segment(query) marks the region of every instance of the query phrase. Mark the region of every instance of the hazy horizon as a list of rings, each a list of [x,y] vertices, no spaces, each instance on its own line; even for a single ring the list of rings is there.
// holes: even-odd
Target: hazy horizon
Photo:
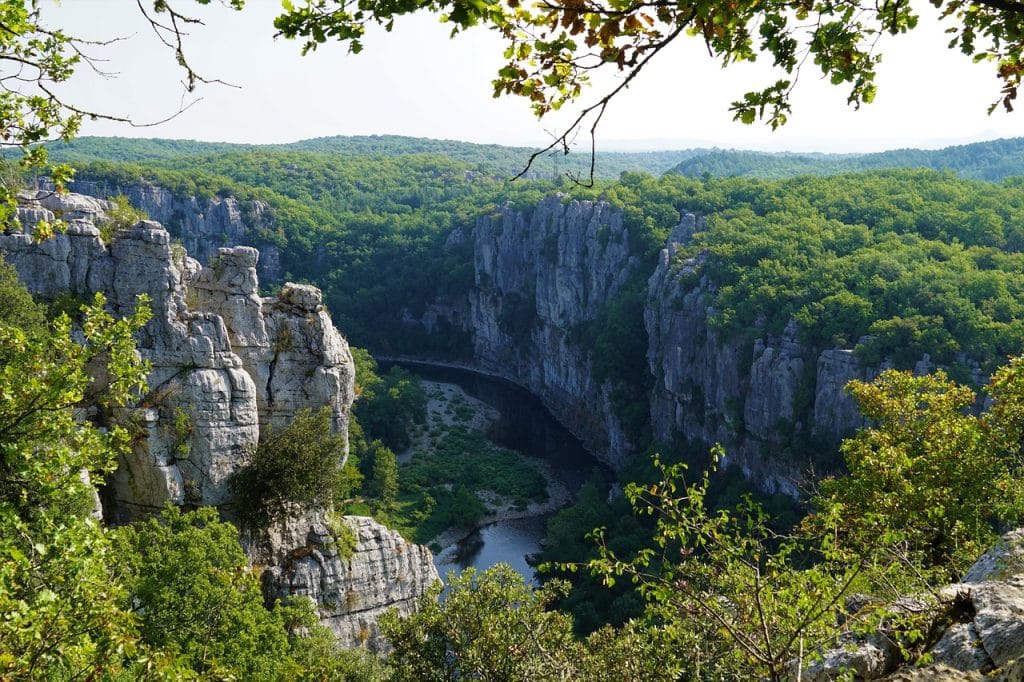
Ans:
[[[912,145],[902,144],[855,151],[827,151],[810,147],[802,149],[766,148],[725,146],[708,141],[660,139],[604,140],[599,144],[598,153],[668,153],[704,149],[728,152],[756,152],[807,155],[821,154],[854,156],[906,149],[935,150],[978,143],[1015,138],[1007,136],[994,136],[975,139],[938,139]],[[445,137],[434,137],[383,132],[379,133],[326,135],[269,142],[238,142],[225,140],[170,137],[155,135],[136,136],[124,135],[80,135],[78,139],[100,139],[151,140],[173,142],[190,142],[244,146],[287,146],[320,139],[343,138],[393,137],[519,149],[535,149],[535,145],[523,144],[508,144],[500,142],[485,142]],[[574,154],[589,153],[589,149],[573,149]],[[811,145],[815,141],[807,140],[804,144]]]
[[[187,36],[186,49],[191,63],[204,75],[241,86],[201,85],[192,107],[161,126],[134,128],[105,121],[84,121],[81,135],[180,139],[268,145],[338,135],[394,135],[510,146],[543,147],[560,128],[558,117],[537,122],[521,98],[492,98],[491,80],[502,58],[499,38],[486,30],[475,30],[451,39],[448,28],[430,14],[401,18],[392,34],[369,30],[362,55],[348,55],[342,45],[330,44],[303,58],[298,43],[273,39],[272,19],[280,9],[277,0],[250,0],[242,13],[215,5],[189,8],[207,22]],[[711,147],[766,151],[863,153],[901,148],[937,148],[1024,134],[1024,120],[998,111],[989,117],[984,112],[999,92],[991,64],[977,64],[945,47],[947,39],[932,19],[924,18],[920,29],[881,44],[885,59],[879,68],[877,101],[855,113],[845,104],[846,92],[806,72],[797,88],[790,124],[773,133],[762,125],[745,126],[731,121],[727,105],[747,90],[763,85],[772,72],[761,64],[736,64],[724,70],[706,56],[700,41],[680,40],[662,55],[610,106],[598,132],[598,148],[605,151]],[[117,0],[94,0],[46,7],[43,15],[54,25],[91,39],[128,38],[102,50],[103,68],[117,73],[117,78],[104,78],[83,66],[61,91],[87,108],[146,122],[160,120],[192,100],[182,99],[181,76],[170,51],[161,46],[135,8]],[[604,91],[599,87],[615,81],[605,79],[584,94],[583,105]],[[590,150],[585,133],[577,141],[580,152]]]

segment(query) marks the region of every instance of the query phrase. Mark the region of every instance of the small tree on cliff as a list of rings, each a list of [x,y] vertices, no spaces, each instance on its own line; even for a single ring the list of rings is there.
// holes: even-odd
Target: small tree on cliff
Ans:
[[[331,410],[326,407],[318,411],[300,410],[286,426],[267,428],[253,454],[251,465],[237,474],[232,486],[243,518],[256,526],[264,526],[285,517],[296,505],[309,508],[314,506],[329,507],[338,499],[344,499],[352,493],[348,486],[352,479],[345,474],[342,465],[347,445],[345,437],[331,432]]]
[[[373,440],[368,447],[372,462],[372,478],[370,482],[370,494],[376,497],[382,509],[386,512],[391,511],[395,504],[398,492],[398,481],[399,475],[396,454],[377,440]]]

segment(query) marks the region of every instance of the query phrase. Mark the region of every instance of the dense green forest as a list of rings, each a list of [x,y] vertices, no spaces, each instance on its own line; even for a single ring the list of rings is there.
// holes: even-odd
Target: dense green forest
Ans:
[[[1001,184],[959,180],[950,173],[916,170],[894,170],[821,177],[809,176],[781,181],[737,179],[685,181],[666,174],[659,182],[640,180],[634,191],[647,198],[662,194],[707,217],[707,229],[697,234],[679,257],[707,256],[704,265],[690,275],[693,281],[706,274],[715,285],[713,325],[730,333],[779,334],[790,319],[798,321],[802,340],[814,348],[853,347],[872,364],[887,358],[907,369],[926,351],[938,362],[952,364],[961,352],[976,361],[1001,364],[1009,354],[1021,353],[1024,229],[1020,216],[1024,195],[1020,181],[1009,180]]]
[[[77,163],[94,160],[142,163],[182,160],[187,157],[205,157],[218,154],[252,151],[305,152],[330,155],[388,157],[428,154],[462,162],[472,171],[487,173],[507,179],[523,172],[530,156],[535,150],[529,148],[387,135],[341,136],[309,139],[287,144],[251,145],[156,139],[81,137],[67,143],[54,143],[47,146],[51,161]],[[688,158],[706,150],[688,149],[675,151],[619,152],[598,152],[594,177],[612,180],[627,171],[641,171],[659,175]],[[554,178],[567,174],[587,178],[590,170],[589,150],[566,153],[555,151],[539,157],[527,174],[529,178]]]
[[[927,168],[937,170],[951,170],[961,177],[995,181],[1022,174],[1024,166],[1024,137],[954,146],[936,150],[905,149],[863,154],[818,154],[772,153],[735,150],[717,150],[696,153],[673,168],[672,172],[695,177],[706,175],[717,177],[746,176],[768,178],[783,178],[806,174],[832,174],[892,168]]]
[[[625,152],[598,152],[595,161],[595,179],[616,180],[624,172],[645,172],[656,176],[668,171],[689,176],[785,178],[808,174],[821,175],[898,168],[922,168],[951,171],[963,178],[997,181],[1020,174],[1024,164],[1024,137],[951,146],[937,150],[903,149],[872,153],[839,154],[774,152],[697,148],[669,151]],[[507,179],[522,171],[533,149],[389,135],[324,137],[276,145],[253,145],[157,139],[94,137],[80,137],[68,143],[53,143],[47,146],[52,161],[77,164],[97,160],[150,164],[247,152],[308,152],[327,156],[399,157],[420,154],[442,157],[463,163],[469,171]],[[550,153],[538,158],[528,177],[535,179],[556,179],[566,174],[586,177],[590,163],[589,153],[581,151],[568,154]]]

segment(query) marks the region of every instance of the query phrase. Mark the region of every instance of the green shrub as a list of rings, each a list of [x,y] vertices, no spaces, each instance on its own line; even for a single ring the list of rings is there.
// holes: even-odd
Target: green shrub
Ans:
[[[106,220],[100,224],[100,237],[103,242],[109,244],[119,230],[130,228],[138,222],[149,218],[147,213],[132,206],[128,198],[122,194],[108,198],[112,205],[106,212]]]
[[[237,475],[233,485],[241,517],[247,522],[258,527],[283,518],[293,505],[307,507],[319,505],[326,506],[350,494],[350,480],[345,476],[341,463],[346,448],[346,438],[331,432],[331,413],[327,407],[315,413],[308,410],[300,411],[286,427],[269,427],[253,454],[252,464]]]
[[[19,327],[26,331],[33,331],[42,330],[45,326],[46,319],[43,308],[33,300],[23,284],[19,281],[17,272],[14,267],[6,262],[0,253],[0,299],[4,304],[0,308],[0,324],[7,324]],[[80,304],[75,310],[76,315]]]
[[[204,508],[184,514],[177,508],[168,507],[159,517],[120,528],[114,535],[119,565],[123,571],[131,608],[138,615],[143,641],[158,648],[173,652],[180,661],[201,674],[220,679],[231,675],[240,679],[273,680],[283,677],[288,669],[289,642],[282,609],[265,609],[258,579],[248,567],[235,526],[219,521],[215,508]]]
[[[358,538],[352,529],[344,520],[338,512],[330,511],[324,516],[329,529],[334,537],[334,546],[339,555],[344,559],[350,559],[358,542]]]

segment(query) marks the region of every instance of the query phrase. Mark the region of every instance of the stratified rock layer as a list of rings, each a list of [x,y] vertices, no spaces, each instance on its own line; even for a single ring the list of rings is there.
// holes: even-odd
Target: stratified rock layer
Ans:
[[[321,519],[309,520],[296,528],[274,531],[288,533],[305,532],[305,537],[295,537],[285,545],[295,545],[263,574],[264,584],[274,597],[307,596],[321,606],[322,622],[334,632],[339,642],[346,647],[366,646],[377,651],[387,647],[378,633],[377,620],[392,608],[405,617],[413,612],[421,595],[439,578],[429,549],[405,540],[398,532],[385,528],[371,518],[348,516],[341,519],[356,536],[357,544],[349,557],[340,556],[333,536]]]
[[[84,298],[100,291],[116,315],[129,315],[144,294],[154,315],[137,337],[139,354],[151,364],[147,391],[136,407],[123,409],[111,416],[134,431],[133,452],[122,460],[106,486],[108,520],[123,522],[156,512],[166,504],[216,506],[231,516],[233,476],[248,464],[262,426],[287,423],[300,409],[330,409],[334,431],[347,436],[350,409],[354,396],[354,366],[347,342],[332,324],[316,287],[286,283],[276,298],[260,298],[256,270],[260,253],[249,247],[221,248],[206,269],[173,244],[161,224],[145,220],[117,233],[108,247],[91,220],[102,219],[106,204],[84,196],[53,196],[20,210],[23,225],[30,227],[59,213],[73,217],[65,233],[37,244],[27,233],[0,234],[0,250],[32,292],[50,299],[65,296]],[[247,550],[252,561],[268,567],[264,586],[272,597],[299,592],[315,598],[322,617],[344,642],[376,641],[375,617],[392,606],[406,611],[437,575],[428,551],[405,542],[370,519],[346,518],[360,540],[350,560],[328,550],[334,540],[324,521],[324,510],[297,510],[293,517],[269,530],[247,538]],[[355,611],[336,595],[356,592],[363,607]],[[309,547],[317,548],[317,562],[295,562]],[[313,589],[298,589],[291,575],[297,570]]]

